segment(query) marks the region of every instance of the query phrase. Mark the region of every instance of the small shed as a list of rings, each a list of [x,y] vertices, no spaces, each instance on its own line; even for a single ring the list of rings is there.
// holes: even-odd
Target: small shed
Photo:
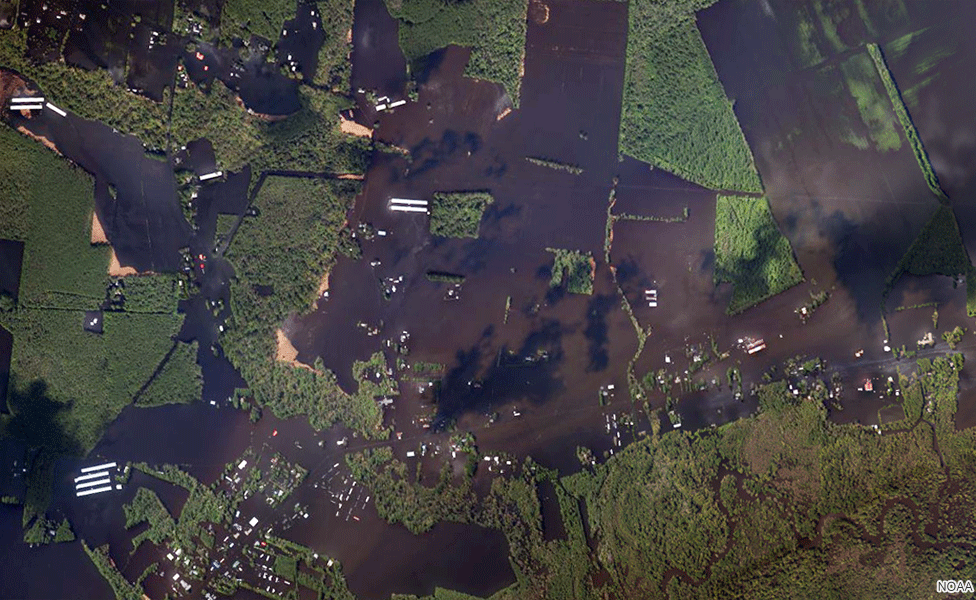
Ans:
[[[102,311],[86,311],[84,315],[83,327],[85,331],[99,334],[103,334],[103,315]]]

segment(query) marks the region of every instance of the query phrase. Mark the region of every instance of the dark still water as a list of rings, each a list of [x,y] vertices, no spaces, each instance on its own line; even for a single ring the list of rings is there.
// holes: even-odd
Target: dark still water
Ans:
[[[77,598],[81,600],[102,600],[113,597],[113,591],[84,553],[80,543],[50,545],[32,548],[21,542],[22,536],[21,510],[19,506],[1,505],[0,510],[0,540],[5,541],[0,546],[0,557],[4,565],[3,584],[0,588],[0,598],[10,599],[37,598]]]

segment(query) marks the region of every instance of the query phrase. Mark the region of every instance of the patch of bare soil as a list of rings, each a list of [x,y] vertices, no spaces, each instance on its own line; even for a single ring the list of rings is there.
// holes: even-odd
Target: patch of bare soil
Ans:
[[[373,134],[373,130],[352,120],[347,119],[342,115],[340,113],[340,128],[343,133],[359,137],[372,138]]]
[[[41,143],[46,147],[52,150],[56,153],[60,155],[61,153],[54,143],[45,137],[40,135],[35,134],[23,126],[18,126],[17,130],[21,133]],[[30,111],[20,111],[25,117],[30,117]]]
[[[14,72],[0,69],[0,104],[7,105],[12,97],[24,95],[28,95],[32,92],[26,89],[26,82],[16,74]]]
[[[108,267],[108,274],[113,277],[121,277],[139,274],[139,273],[134,267],[128,266],[122,267],[114,249],[112,249],[109,266]]]
[[[92,214],[91,239],[91,244],[93,245],[110,244],[104,231],[104,229],[96,212],[94,210]]]
[[[276,360],[284,362],[293,363],[297,362],[298,351],[287,337],[283,330],[279,328],[276,332],[277,346]]]
[[[280,328],[276,330],[277,347],[276,354],[276,360],[297,368],[302,368],[314,372],[318,372],[312,367],[297,360],[298,351],[288,338],[283,329]]]

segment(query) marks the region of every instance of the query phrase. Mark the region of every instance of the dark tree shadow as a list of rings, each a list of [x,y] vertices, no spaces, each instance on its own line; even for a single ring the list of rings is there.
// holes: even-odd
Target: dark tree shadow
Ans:
[[[83,451],[81,445],[73,433],[65,429],[62,414],[70,410],[72,404],[65,404],[52,399],[48,394],[48,384],[42,380],[36,380],[28,384],[21,384],[15,375],[11,375],[9,383],[9,392],[6,404],[12,416],[5,424],[3,433],[23,442],[32,448],[43,448],[50,452],[75,455],[82,455]]]

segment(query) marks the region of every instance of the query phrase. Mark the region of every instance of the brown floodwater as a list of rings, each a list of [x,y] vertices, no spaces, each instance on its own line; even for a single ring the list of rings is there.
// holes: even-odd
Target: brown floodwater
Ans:
[[[411,153],[376,155],[348,221],[386,232],[363,242],[362,260],[339,259],[317,310],[284,324],[304,363],[320,357],[349,392],[355,389],[351,364],[381,350],[392,366],[402,336],[408,365],[421,360],[445,365],[436,393],[405,377],[384,421],[403,436],[389,441],[396,456],[431,479],[446,456],[406,457],[424,443],[446,445],[440,424],[475,431],[481,452],[528,456],[568,474],[579,468],[577,445],[605,457],[650,429],[646,416],[628,400],[626,372],[632,359],[637,377],[662,368],[684,378],[688,348],[731,350],[731,358],[695,375],[720,386],[679,396],[676,410],[687,430],[722,424],[757,409],[747,390],[769,369],[796,355],[821,356],[844,383],[843,410],[831,409],[831,420],[871,425],[891,415],[890,400],[856,388],[913,367],[884,351],[880,295],[885,279],[937,206],[900,129],[901,148],[885,152],[849,143],[867,134],[838,67],[871,38],[881,42],[916,123],[956,212],[968,247],[974,238],[976,125],[965,101],[974,94],[967,69],[974,41],[962,31],[973,15],[964,2],[908,3],[904,13],[867,7],[871,28],[847,18],[839,26],[840,47],[817,30],[815,57],[798,44],[798,23],[813,14],[810,2],[726,0],[699,14],[699,27],[753,152],[776,219],[793,246],[806,282],[732,318],[725,313],[732,289],[713,284],[715,194],[617,152],[627,30],[627,4],[582,0],[552,0],[545,24],[529,19],[520,106],[498,120],[513,103],[498,84],[462,77],[470,51],[452,46],[426,62],[417,101],[379,114],[357,93],[357,119],[376,126],[376,137]],[[340,427],[316,433],[301,419],[248,421],[245,413],[222,406],[241,379],[209,345],[220,338],[203,298],[227,298],[231,266],[214,256],[201,298],[183,304],[188,318],[180,339],[200,341],[207,404],[150,409],[126,408],[92,456],[179,464],[208,484],[248,446],[265,444],[311,470],[289,501],[309,506],[309,520],[279,522],[288,515],[251,502],[245,509],[277,524],[275,531],[340,560],[353,592],[370,599],[397,593],[428,594],[436,585],[486,596],[514,581],[504,536],[475,526],[443,523],[419,537],[381,520],[372,505],[339,514],[319,484],[334,470],[345,474],[343,454],[373,446]],[[252,173],[232,174],[201,192],[194,233],[178,211],[170,163],[146,157],[136,141],[70,115],[66,127],[44,117],[25,124],[95,176],[97,199],[104,210],[110,185],[141,211],[109,233],[133,262],[162,268],[178,244],[210,254],[218,214],[242,214]],[[186,498],[177,488],[137,474],[119,494],[79,502],[69,485],[81,461],[65,460],[58,466],[54,514],[65,514],[90,543],[110,543],[113,557],[129,578],[166,554],[148,543],[133,554],[121,507],[141,485],[152,488],[175,514]],[[352,84],[401,98],[407,68],[396,44],[397,26],[381,0],[356,2]],[[903,278],[888,297],[889,345],[909,347],[932,327],[932,308],[896,308],[938,302],[938,332],[966,323],[964,287],[945,277]],[[22,574],[0,596],[64,596],[67,587],[40,572],[55,563],[88,598],[108,595],[77,544],[25,551],[12,542],[4,558]],[[390,197],[423,198],[453,190],[488,190],[493,196],[475,240],[431,237],[426,216],[389,212]],[[113,15],[97,13],[90,25],[69,35],[66,50],[73,63],[119,70],[131,50],[111,26]],[[576,295],[549,287],[553,258],[547,247],[589,251],[597,261],[593,295]],[[604,256],[606,214],[610,191],[615,188],[614,212],[675,221],[617,221],[610,254],[618,282],[640,326],[651,331],[642,352]],[[168,38],[159,51],[134,59],[129,81],[152,95],[170,74]],[[255,68],[247,103],[285,104],[292,89]],[[957,427],[976,425],[976,386],[969,365],[962,373]],[[226,74],[234,60],[221,49],[204,47],[205,59],[190,76],[202,82]],[[553,490],[542,489],[543,518],[548,539],[564,535]],[[179,155],[200,175],[215,163],[205,141]],[[794,311],[820,289],[831,297],[804,325]],[[739,402],[723,382],[729,365],[741,368],[746,398]],[[2,511],[4,541],[20,536],[20,513]],[[734,346],[746,337],[765,338],[767,350],[752,357]],[[427,270],[465,275],[460,288],[426,279]],[[578,175],[528,163],[528,156],[582,167]],[[169,571],[146,580],[153,598],[167,591]],[[938,58],[939,76],[919,66],[948,46],[958,54]],[[493,474],[480,464],[474,487],[485,494]],[[932,24],[899,53],[893,40]],[[287,28],[297,37],[311,21],[303,11]],[[647,306],[643,290],[658,289],[658,307]],[[304,76],[312,55],[294,48]],[[145,224],[153,221],[165,249],[159,248]],[[651,408],[665,406],[663,393],[649,397]],[[975,344],[967,339],[959,349],[970,355]],[[927,356],[948,350],[941,341]],[[133,28],[141,45],[147,31]],[[433,415],[433,431],[420,421]]]

